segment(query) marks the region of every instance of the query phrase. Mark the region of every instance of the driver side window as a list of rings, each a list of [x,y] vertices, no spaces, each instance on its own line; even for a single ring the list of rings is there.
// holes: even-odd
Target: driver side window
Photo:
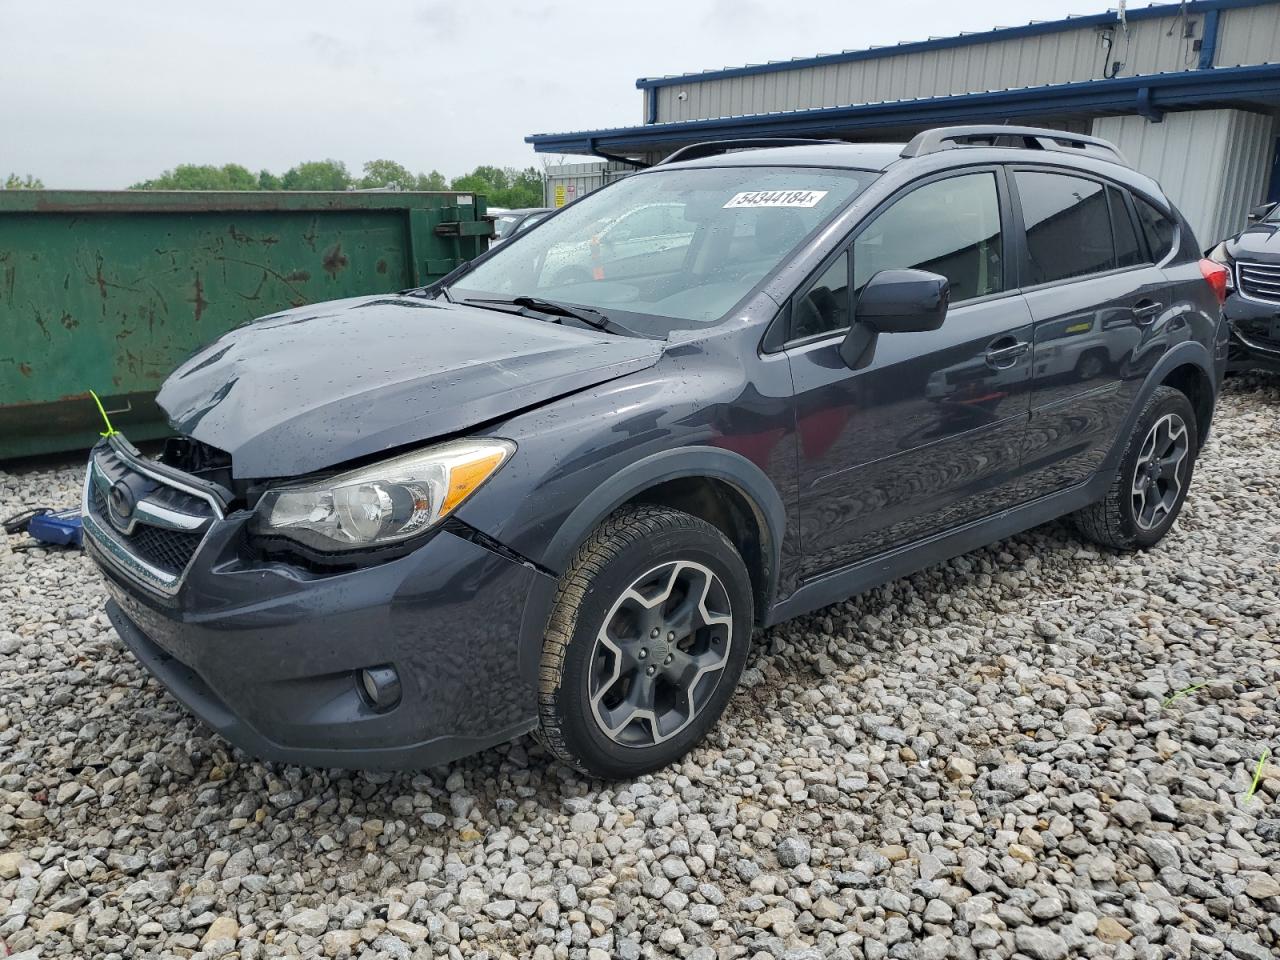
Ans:
[[[952,177],[926,184],[902,197],[861,231],[853,243],[853,265],[855,296],[881,269],[914,268],[946,276],[950,283],[950,298],[952,303],[999,292],[1003,289],[1003,257],[999,200],[994,173],[986,172]]]

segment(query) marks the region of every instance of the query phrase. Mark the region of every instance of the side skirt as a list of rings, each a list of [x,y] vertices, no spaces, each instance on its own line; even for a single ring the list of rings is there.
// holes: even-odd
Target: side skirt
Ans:
[[[807,580],[790,596],[774,605],[764,626],[770,626],[843,600],[877,586],[987,545],[1068,514],[1103,497],[1112,478],[1112,470],[1100,471],[1084,483],[1006,511],[967,524]]]

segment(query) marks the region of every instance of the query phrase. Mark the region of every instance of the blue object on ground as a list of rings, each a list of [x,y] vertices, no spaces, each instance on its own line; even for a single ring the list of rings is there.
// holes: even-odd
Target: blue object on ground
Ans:
[[[25,530],[33,538],[43,543],[58,545],[72,545],[80,548],[82,541],[82,526],[80,509],[73,509],[54,511],[48,508],[38,508],[27,513],[11,518],[4,523],[5,532],[11,534]]]

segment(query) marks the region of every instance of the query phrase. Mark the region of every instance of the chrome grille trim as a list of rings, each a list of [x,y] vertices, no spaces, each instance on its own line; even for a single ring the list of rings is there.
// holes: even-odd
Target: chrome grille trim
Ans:
[[[1248,300],[1272,304],[1280,304],[1280,264],[1271,264],[1243,261],[1237,261],[1236,265],[1237,281],[1236,285],[1239,295]]]
[[[134,582],[162,594],[173,595],[178,591],[192,563],[199,554],[213,525],[224,518],[221,506],[210,494],[150,468],[114,441],[110,441],[112,454],[129,470],[145,476],[161,486],[198,499],[208,506],[209,513],[203,516],[187,513],[161,502],[154,491],[137,503],[127,525],[120,531],[104,509],[101,516],[94,508],[96,491],[104,504],[113,482],[99,463],[100,448],[91,453],[82,496],[82,524],[94,547],[96,555]],[[157,566],[138,554],[130,545],[128,537],[141,525],[175,533],[196,534],[203,527],[204,531],[184,566],[175,573]]]

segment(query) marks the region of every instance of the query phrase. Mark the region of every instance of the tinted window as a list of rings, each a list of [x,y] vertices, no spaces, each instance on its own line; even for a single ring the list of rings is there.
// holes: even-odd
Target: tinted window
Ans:
[[[914,268],[941,274],[949,279],[951,302],[999,292],[1003,287],[1003,268],[999,203],[994,174],[980,173],[945,179],[922,186],[898,200],[859,234],[854,243],[854,285],[857,292],[880,270],[895,268]]]
[[[1159,263],[1172,251],[1175,233],[1175,225],[1172,220],[1143,198],[1134,195],[1135,208],[1154,261]]]
[[[1032,285],[1082,276],[1111,269],[1115,266],[1115,252],[1113,247],[1106,192],[1101,183],[1065,175],[1019,171],[1015,175],[1026,229],[1029,264],[1028,283]]]
[[[849,323],[848,254],[846,250],[813,283],[806,293],[795,301],[792,328],[792,336],[797,339],[847,327]]]
[[[1147,260],[1122,191],[1113,187],[1108,187],[1107,191],[1111,210],[1111,216],[1118,266],[1124,267],[1142,263]]]

